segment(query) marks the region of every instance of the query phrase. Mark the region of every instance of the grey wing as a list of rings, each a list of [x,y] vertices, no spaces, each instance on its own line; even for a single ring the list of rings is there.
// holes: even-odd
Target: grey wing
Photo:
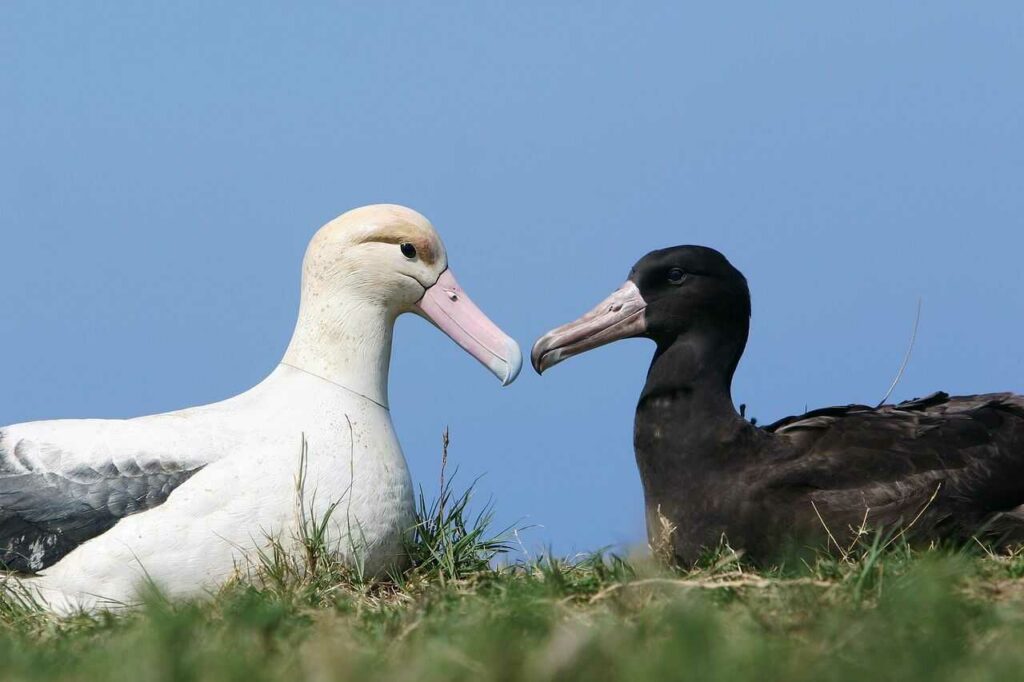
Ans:
[[[124,517],[151,509],[165,502],[173,491],[201,469],[204,465],[184,464],[141,453],[134,458],[89,465],[79,463],[65,467],[51,464],[65,459],[57,448],[28,441],[5,442],[5,433],[0,430],[0,570],[34,573],[53,565],[81,544],[110,530]],[[41,450],[48,450],[46,459],[35,456]]]

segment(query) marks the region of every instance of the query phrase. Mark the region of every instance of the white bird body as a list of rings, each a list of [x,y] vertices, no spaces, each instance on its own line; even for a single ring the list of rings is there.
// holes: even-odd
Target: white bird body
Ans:
[[[24,581],[52,610],[63,612],[135,603],[141,584],[150,580],[171,597],[201,596],[254,565],[253,552],[274,540],[293,550],[303,523],[328,518],[328,546],[347,563],[359,563],[367,574],[378,574],[405,562],[403,540],[413,524],[413,488],[405,458],[393,427],[387,401],[387,375],[395,316],[412,305],[427,305],[434,282],[450,280],[453,285],[442,292],[473,325],[483,316],[455,288],[442,253],[436,253],[432,268],[442,272],[395,305],[378,281],[371,298],[323,285],[337,277],[317,278],[324,260],[338,257],[317,243],[325,233],[334,240],[340,231],[351,249],[353,213],[362,225],[430,224],[414,212],[399,207],[372,207],[351,212],[324,228],[310,247],[304,270],[303,296],[295,335],[283,361],[260,385],[221,403],[129,420],[47,420],[0,429],[0,559],[18,571],[35,574]],[[518,347],[509,339],[503,353],[507,367],[489,354],[461,340],[462,328],[447,332],[508,382],[519,372]],[[429,314],[442,329],[450,322]],[[359,271],[351,265],[336,272]]]

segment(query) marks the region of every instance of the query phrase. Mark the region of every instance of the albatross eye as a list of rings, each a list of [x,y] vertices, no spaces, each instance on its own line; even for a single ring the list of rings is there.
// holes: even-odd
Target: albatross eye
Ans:
[[[668,281],[673,284],[677,285],[682,283],[686,278],[686,273],[680,268],[672,268],[668,274]]]
[[[407,242],[401,244],[400,247],[403,255],[410,259],[415,258],[417,254],[417,250],[413,244]]]

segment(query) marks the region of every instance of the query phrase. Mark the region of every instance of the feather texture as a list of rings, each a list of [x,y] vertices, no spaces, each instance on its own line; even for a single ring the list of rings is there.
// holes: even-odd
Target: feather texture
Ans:
[[[163,457],[141,454],[133,459],[117,461],[107,457],[92,464],[61,465],[66,459],[59,447],[22,440],[7,444],[4,431],[0,431],[0,566],[9,571],[33,573],[53,565],[82,543],[109,530],[124,517],[154,508],[166,501],[172,491],[203,467],[178,464]]]

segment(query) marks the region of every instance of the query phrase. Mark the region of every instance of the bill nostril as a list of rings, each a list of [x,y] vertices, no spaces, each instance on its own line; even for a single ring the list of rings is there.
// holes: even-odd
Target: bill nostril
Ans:
[[[618,312],[622,309],[623,305],[620,303],[615,303],[610,306],[609,312]]]

